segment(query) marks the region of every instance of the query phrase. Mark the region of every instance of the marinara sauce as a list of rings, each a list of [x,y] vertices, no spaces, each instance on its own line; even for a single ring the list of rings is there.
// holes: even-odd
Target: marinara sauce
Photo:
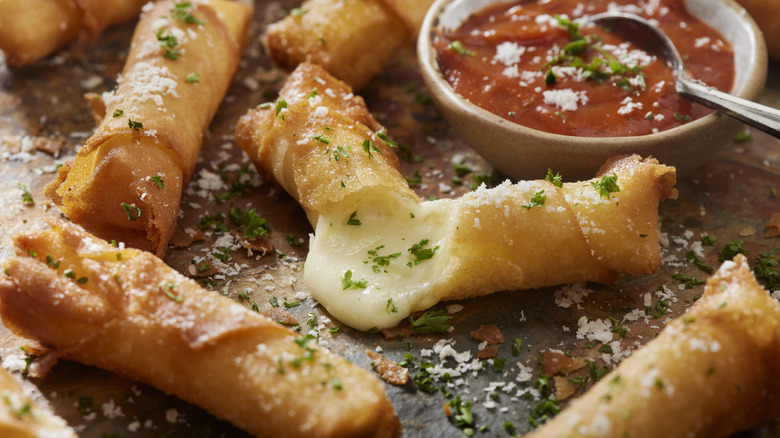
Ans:
[[[635,3],[628,0],[593,1],[569,0],[541,0],[496,4],[472,15],[458,29],[437,36],[434,41],[444,76],[457,92],[475,104],[513,122],[551,133],[588,137],[645,135],[675,127],[711,113],[711,109],[679,97],[675,90],[673,73],[664,60],[643,48],[648,42],[630,42],[604,28],[584,22],[583,18],[610,9],[633,13],[654,22],[671,38],[693,78],[726,92],[731,89],[734,75],[733,53],[729,43],[714,30],[692,16],[680,0],[656,0]]]

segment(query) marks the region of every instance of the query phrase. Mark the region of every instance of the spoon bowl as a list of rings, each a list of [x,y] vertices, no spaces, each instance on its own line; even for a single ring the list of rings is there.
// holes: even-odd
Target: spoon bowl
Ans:
[[[588,21],[604,27],[628,40],[638,43],[645,50],[654,54],[665,61],[674,72],[676,91],[682,96],[719,111],[729,116],[780,139],[780,112],[776,109],[728,94],[693,79],[685,69],[684,62],[671,39],[660,29],[649,21],[637,15],[621,12],[605,12],[588,17]]]

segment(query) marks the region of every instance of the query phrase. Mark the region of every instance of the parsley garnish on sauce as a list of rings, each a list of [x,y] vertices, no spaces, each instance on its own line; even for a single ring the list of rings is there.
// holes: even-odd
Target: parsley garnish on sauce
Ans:
[[[112,115],[114,118],[122,116],[124,112],[122,109],[116,109],[113,113]]]
[[[460,55],[467,56],[474,56],[476,52],[466,49],[460,41],[454,41],[448,45],[447,48],[454,51]]]

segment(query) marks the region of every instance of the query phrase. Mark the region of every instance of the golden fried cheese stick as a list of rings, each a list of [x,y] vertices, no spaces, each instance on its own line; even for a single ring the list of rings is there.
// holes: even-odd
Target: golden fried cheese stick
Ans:
[[[261,106],[242,117],[237,126],[236,141],[255,162],[260,171],[276,180],[302,205],[315,229],[303,276],[313,296],[338,320],[361,330],[391,327],[413,312],[427,308],[442,300],[451,300],[488,294],[496,291],[526,289],[580,281],[611,282],[621,274],[642,275],[656,271],[661,265],[657,208],[659,201],[676,196],[674,169],[636,156],[617,158],[606,163],[594,180],[567,184],[542,181],[507,182],[493,189],[481,188],[460,198],[421,202],[399,172],[397,158],[382,138],[387,138],[370,115],[361,99],[352,96],[350,88],[317,66],[303,63],[290,77],[275,105]]]
[[[269,26],[264,37],[264,43],[270,58],[278,66],[290,71],[303,62],[312,62],[322,66],[333,75],[357,89],[364,87],[409,40],[410,31],[406,23],[387,2],[380,0],[306,0],[300,7],[280,21]],[[406,0],[393,0],[398,3]]]
[[[181,193],[194,169],[204,133],[223,98],[237,68],[252,8],[242,3],[218,0],[189,4],[163,0],[144,13],[135,31],[131,48],[116,91],[103,94],[102,102],[96,106],[101,123],[74,160],[61,167],[58,176],[46,188],[46,193],[70,219],[103,239],[123,241],[134,247],[163,255],[177,222]]]
[[[76,38],[86,41],[94,41],[106,28],[137,17],[148,0],[0,0],[0,51],[4,52],[9,67],[21,67],[31,64],[61,48]]]
[[[777,378],[777,370],[780,365],[780,304],[757,283],[743,255],[738,255],[734,261],[727,261],[707,282],[703,296],[684,314],[670,322],[657,337],[635,352],[567,408],[539,429],[526,436],[530,438],[558,437],[627,437],[637,438],[666,437],[709,438],[726,437],[780,415],[780,382]]]
[[[75,432],[61,419],[39,405],[25,393],[22,387],[8,371],[0,366],[0,436],[10,438],[77,438]]]
[[[53,346],[60,357],[107,369],[132,379],[140,380],[197,405],[256,436],[293,437],[392,437],[400,434],[400,425],[382,384],[373,374],[318,346],[312,335],[300,335],[214,292],[206,291],[147,252],[116,248],[71,224],[52,222],[52,230],[24,233],[14,239],[20,256],[8,259],[0,279],[0,315],[5,325],[15,333]]]

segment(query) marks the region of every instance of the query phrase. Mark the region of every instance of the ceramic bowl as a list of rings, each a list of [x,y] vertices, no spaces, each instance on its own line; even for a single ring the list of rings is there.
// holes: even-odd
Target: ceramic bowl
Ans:
[[[438,108],[459,136],[502,173],[516,179],[543,178],[549,168],[561,173],[567,181],[592,178],[603,163],[611,156],[636,153],[646,157],[653,156],[663,163],[676,166],[679,174],[685,174],[717,155],[717,151],[730,143],[742,126],[739,122],[719,113],[714,113],[675,128],[648,135],[615,137],[582,137],[553,134],[529,128],[502,118],[471,103],[453,90],[441,73],[436,51],[432,44],[434,36],[443,30],[456,28],[470,15],[489,5],[509,0],[436,0],[425,17],[418,40],[418,58],[424,79]],[[766,46],[761,33],[753,20],[741,6],[731,0],[685,0],[686,6],[692,14],[719,31],[723,37],[731,43],[735,54],[735,79],[731,94],[755,101],[763,91],[767,70]]]

